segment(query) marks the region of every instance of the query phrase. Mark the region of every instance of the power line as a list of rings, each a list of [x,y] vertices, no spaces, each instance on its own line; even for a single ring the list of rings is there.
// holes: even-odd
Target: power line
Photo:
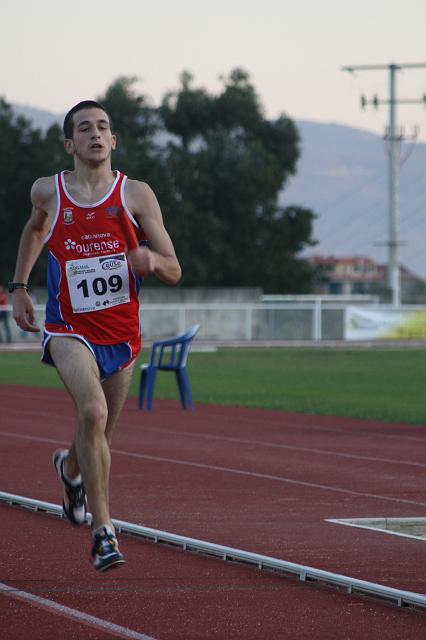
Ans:
[[[388,249],[388,269],[389,287],[392,292],[392,301],[395,306],[399,306],[401,295],[399,256],[399,204],[398,200],[399,192],[399,144],[404,136],[397,135],[396,116],[396,104],[417,104],[422,102],[426,104],[426,95],[419,99],[396,99],[396,73],[402,69],[425,68],[426,63],[411,63],[399,64],[391,63],[391,64],[344,66],[342,70],[352,73],[356,71],[380,71],[387,70],[389,74],[389,99],[380,99],[376,94],[370,101],[362,95],[361,100],[361,109],[372,104],[376,109],[382,104],[389,104],[389,122],[386,137],[390,144],[389,157],[389,187],[388,191],[389,211],[389,238],[387,243]]]
[[[322,207],[326,214],[328,213],[337,206],[340,205],[346,201],[353,195],[358,193],[364,189],[367,186],[374,182],[376,182],[384,176],[382,170],[374,174],[367,180],[360,184],[355,187],[353,187],[337,197],[329,203]]]
[[[338,233],[330,233],[321,237],[320,241],[323,249],[323,253],[328,253],[357,252],[357,246],[361,246],[365,247],[366,223],[365,218],[369,215],[368,226],[369,232],[373,231],[378,231],[378,225],[383,219],[383,212],[381,207],[372,217],[371,214],[372,210],[380,203],[375,203],[374,206],[366,209],[360,214],[353,216],[353,224],[339,226]],[[344,235],[340,235],[343,231]]]
[[[344,245],[350,240],[357,242],[359,237],[365,245],[365,218],[369,216],[369,229],[376,224],[383,214],[383,206],[385,194],[383,192],[383,197],[377,198],[366,207],[363,207],[351,214],[351,218],[348,222],[341,225],[335,222],[330,230],[324,230],[323,234],[320,234],[320,243],[328,245],[332,242]],[[345,208],[344,205],[355,193],[360,194],[368,186],[373,183],[380,183],[384,176],[383,171],[375,174],[363,184],[349,190],[339,196],[324,207],[321,207],[321,219],[328,215],[336,206],[341,205],[342,212]],[[413,185],[420,183],[424,185],[424,176],[423,173],[413,176],[402,184],[401,191],[405,193],[408,189],[412,189]],[[404,224],[413,214],[417,213],[418,207],[414,207],[414,211],[412,207],[408,216],[404,215]],[[423,193],[424,188],[415,196],[420,198]],[[380,206],[380,209],[376,212],[373,211]]]
[[[353,245],[360,241],[365,246],[366,224],[365,219],[368,215],[368,228],[370,233],[379,227],[378,222],[382,219],[383,209],[381,206],[376,212],[375,210],[379,205],[383,205],[383,199],[377,199],[368,207],[359,212],[354,212],[351,219],[348,224],[337,226],[329,232],[324,234],[320,238],[321,244],[330,245],[331,242],[339,245],[340,248],[350,242]],[[407,232],[415,225],[412,224],[407,226],[407,222],[412,222],[412,218],[417,219],[419,212],[425,214],[425,207],[421,202],[418,206],[410,209],[408,215],[404,215],[402,219],[403,224]]]

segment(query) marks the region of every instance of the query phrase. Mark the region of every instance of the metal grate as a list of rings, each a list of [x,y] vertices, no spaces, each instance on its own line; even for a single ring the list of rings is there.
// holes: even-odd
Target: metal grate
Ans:
[[[118,532],[138,537],[149,541],[173,546],[183,550],[216,557],[229,562],[243,563],[260,569],[273,571],[279,574],[297,576],[301,582],[314,582],[323,583],[344,589],[351,594],[358,594],[371,596],[389,601],[401,607],[412,607],[426,609],[426,595],[397,589],[366,581],[267,556],[159,530],[119,520],[113,518],[113,523]],[[63,517],[62,506],[4,492],[0,492],[0,502],[4,502],[12,506],[16,506],[62,518]],[[88,512],[87,517],[87,524],[91,525],[92,517]]]

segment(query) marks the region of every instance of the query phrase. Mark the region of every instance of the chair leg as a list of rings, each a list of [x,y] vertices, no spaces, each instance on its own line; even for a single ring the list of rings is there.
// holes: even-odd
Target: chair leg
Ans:
[[[182,408],[186,409],[186,405],[185,390],[183,382],[181,378],[181,370],[178,368],[175,372],[177,384],[178,386],[179,395],[182,407]]]
[[[138,405],[139,409],[142,409],[144,404],[146,387],[147,381],[147,370],[145,367],[141,369],[140,379],[139,390],[139,400]]]
[[[153,395],[156,372],[156,367],[144,367],[141,371],[140,383],[139,388],[139,409],[143,409],[146,399],[146,410],[152,410]]]
[[[192,398],[188,376],[185,368],[181,368],[176,371],[177,382],[182,406],[185,410],[187,407],[192,410],[193,409]]]
[[[156,367],[148,367],[147,370],[147,410],[151,410],[153,402],[153,395],[156,373]]]

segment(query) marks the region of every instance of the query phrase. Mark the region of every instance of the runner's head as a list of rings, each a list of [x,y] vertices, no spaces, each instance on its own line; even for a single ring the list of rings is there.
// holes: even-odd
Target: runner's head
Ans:
[[[92,100],[85,100],[80,102],[71,108],[66,115],[64,119],[63,126],[64,139],[73,139],[75,123],[74,116],[83,110],[94,109],[98,109],[104,112],[107,117],[106,120],[108,121],[111,132],[113,128],[112,119],[110,115],[106,110],[103,105],[96,101]]]
[[[67,114],[64,121],[65,149],[68,154],[74,156],[74,161],[76,168],[79,163],[93,167],[98,167],[111,161],[111,153],[116,147],[116,138],[111,129],[111,119],[108,113],[100,103],[90,100],[77,103]]]

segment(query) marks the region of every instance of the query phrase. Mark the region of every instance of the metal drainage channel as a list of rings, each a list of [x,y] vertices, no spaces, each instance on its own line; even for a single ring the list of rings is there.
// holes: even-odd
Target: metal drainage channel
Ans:
[[[412,607],[426,609],[426,595],[398,589],[290,562],[267,556],[163,531],[119,520],[113,519],[113,523],[118,532],[138,537],[152,542],[165,544],[174,546],[186,551],[196,552],[220,558],[226,561],[253,565],[259,569],[298,576],[301,581],[323,583],[337,587],[344,587],[348,593],[372,596],[389,601],[401,607]],[[62,506],[5,492],[0,492],[0,502],[4,502],[11,506],[16,506],[58,517],[63,518]],[[90,526],[92,517],[88,512],[86,522]]]

